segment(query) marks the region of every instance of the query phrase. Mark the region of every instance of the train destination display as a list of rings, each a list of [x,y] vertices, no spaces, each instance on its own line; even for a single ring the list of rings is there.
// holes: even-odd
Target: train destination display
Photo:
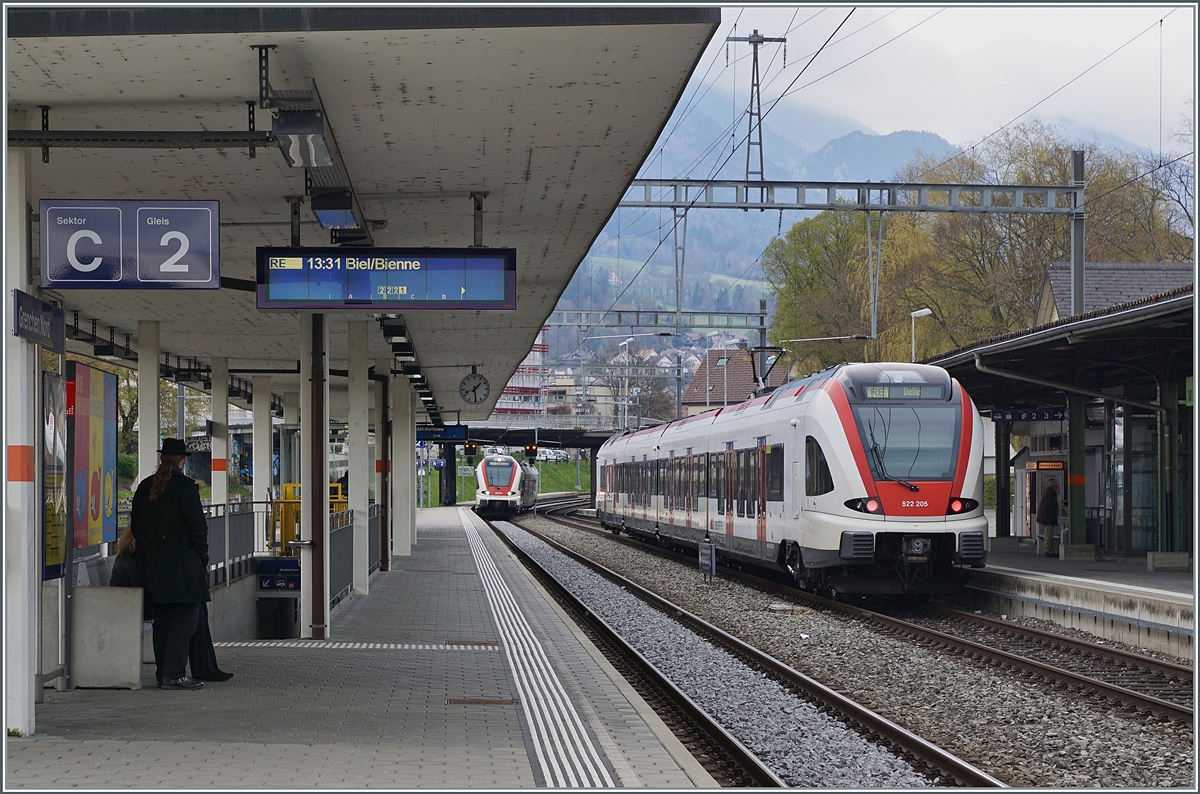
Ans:
[[[257,305],[259,309],[364,310],[372,311],[451,310],[499,310],[516,308],[516,249],[348,248],[299,248],[265,247],[257,249]]]

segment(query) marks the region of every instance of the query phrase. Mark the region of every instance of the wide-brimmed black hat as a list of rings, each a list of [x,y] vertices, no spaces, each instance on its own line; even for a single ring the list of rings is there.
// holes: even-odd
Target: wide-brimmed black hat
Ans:
[[[158,452],[165,455],[178,455],[189,456],[193,453],[188,449],[184,440],[176,438],[163,438],[162,447]]]

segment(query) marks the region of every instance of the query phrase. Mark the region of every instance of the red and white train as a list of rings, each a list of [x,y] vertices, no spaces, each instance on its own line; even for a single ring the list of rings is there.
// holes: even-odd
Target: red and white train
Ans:
[[[980,415],[964,389],[941,368],[907,363],[843,364],[777,388],[769,395],[656,427],[621,434],[608,440],[598,451],[597,508],[602,525],[615,532],[623,531],[694,547],[705,540],[715,544],[719,559],[780,568],[791,573],[804,588],[830,594],[931,593],[953,591],[969,576],[962,567],[984,567],[987,524],[982,507],[983,430]]]
[[[487,454],[476,467],[477,486],[475,511],[478,515],[488,517],[510,517],[533,507],[537,499],[539,488],[539,471],[527,461],[520,461],[508,455]]]

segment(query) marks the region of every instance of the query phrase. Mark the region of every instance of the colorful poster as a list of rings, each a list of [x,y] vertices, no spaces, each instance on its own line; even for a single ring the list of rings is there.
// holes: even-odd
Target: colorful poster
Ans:
[[[56,579],[64,576],[67,536],[67,446],[66,381],[62,376],[43,373],[42,413],[44,421],[42,465],[43,511],[43,541],[42,545],[43,581]]]
[[[116,540],[116,376],[76,362],[68,362],[68,435],[70,443],[69,456],[72,461],[71,491],[73,548],[78,548]]]

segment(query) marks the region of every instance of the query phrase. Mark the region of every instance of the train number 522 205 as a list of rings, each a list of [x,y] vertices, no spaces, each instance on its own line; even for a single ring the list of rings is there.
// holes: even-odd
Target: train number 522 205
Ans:
[[[907,508],[924,508],[930,506],[927,500],[902,500],[902,507]]]

